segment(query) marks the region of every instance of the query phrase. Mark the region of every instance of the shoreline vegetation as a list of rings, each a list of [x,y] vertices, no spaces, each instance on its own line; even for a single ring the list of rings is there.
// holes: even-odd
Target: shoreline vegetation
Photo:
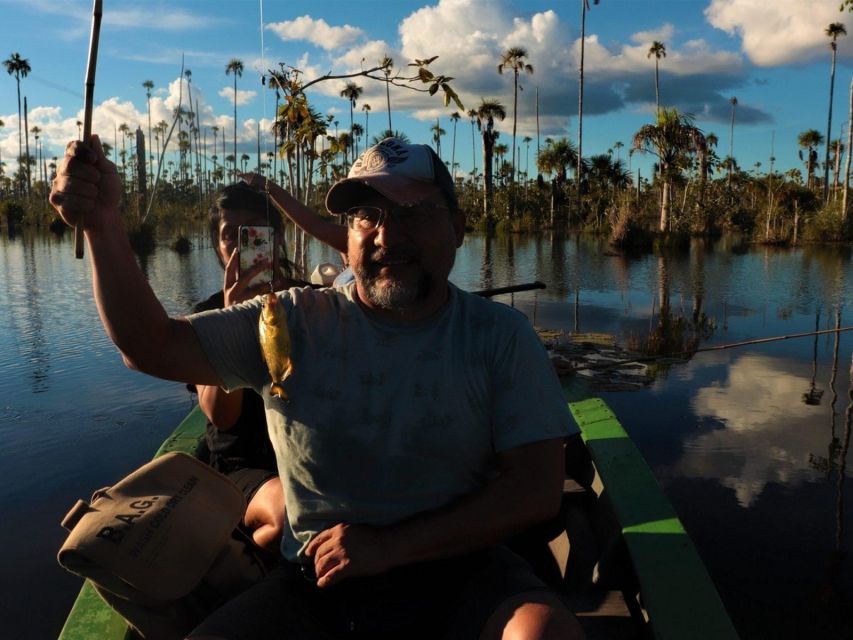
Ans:
[[[181,66],[181,96],[171,122],[119,124],[113,144],[102,142],[123,180],[125,225],[137,254],[151,253],[159,238],[179,250],[188,250],[185,231],[204,221],[216,189],[249,171],[270,177],[315,211],[325,215],[323,196],[331,185],[345,176],[361,150],[391,135],[409,140],[407,133],[393,128],[391,98],[387,91],[388,128],[368,137],[370,105],[359,102],[363,89],[357,82],[378,82],[419,92],[426,107],[440,96],[448,112],[443,129],[441,116],[430,129],[433,146],[454,177],[459,201],[469,227],[488,234],[553,232],[592,234],[607,238],[614,252],[670,251],[689,246],[691,238],[737,233],[758,244],[788,247],[808,243],[845,243],[853,240],[848,201],[851,144],[826,138],[815,128],[801,133],[797,141],[804,170],[775,171],[772,156],[768,172],[758,162],[750,170],[740,167],[732,152],[737,98],[732,96],[729,156],[717,155],[718,137],[697,127],[694,116],[658,103],[652,121],[639,127],[627,144],[618,141],[603,153],[584,155],[570,137],[517,137],[518,75],[536,73],[524,47],[511,47],[501,54],[496,73],[512,75],[510,109],[498,98],[484,98],[467,110],[451,84],[454,79],[430,68],[437,56],[398,65],[389,57],[359,72],[306,79],[301,71],[282,61],[262,76],[260,86],[275,93],[276,116],[269,131],[257,133],[256,153],[238,153],[236,127],[239,120],[235,101],[233,141],[220,126],[207,126],[193,110],[191,71]],[[61,232],[47,198],[59,159],[44,157],[39,128],[33,126],[20,150],[17,172],[7,176],[0,162],[0,223],[11,230],[23,225]],[[306,91],[320,82],[338,83],[349,110],[349,129],[341,131],[335,115],[317,112]],[[15,52],[3,63],[19,90],[30,69],[29,62]],[[467,144],[469,124],[474,164],[466,174],[455,160],[457,145]],[[629,170],[634,153],[654,158],[652,176]],[[234,79],[235,93],[244,63],[233,58],[223,71]],[[305,239],[297,230],[295,261],[303,270]],[[846,32],[840,23],[826,30],[833,43]],[[648,56],[665,57],[665,43],[653,42]],[[511,136],[498,131],[498,124],[512,116]],[[364,116],[364,126],[354,120],[358,105]],[[153,82],[141,82],[149,101]],[[817,151],[824,145],[827,154],[822,164]],[[184,79],[189,100],[183,103]],[[577,116],[582,124],[583,99]],[[30,133],[35,139],[31,154]]]

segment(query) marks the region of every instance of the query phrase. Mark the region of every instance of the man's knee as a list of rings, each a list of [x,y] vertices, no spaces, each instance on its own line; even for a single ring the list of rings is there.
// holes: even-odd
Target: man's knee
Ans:
[[[502,602],[489,618],[480,640],[582,640],[585,636],[578,622],[554,593],[545,591],[518,594]]]

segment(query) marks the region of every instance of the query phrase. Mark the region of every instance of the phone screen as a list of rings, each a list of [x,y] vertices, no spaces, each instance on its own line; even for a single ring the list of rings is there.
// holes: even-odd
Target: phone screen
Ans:
[[[238,231],[239,235],[239,269],[241,276],[257,264],[267,262],[269,267],[253,278],[250,282],[250,286],[271,282],[276,262],[275,239],[275,232],[273,227],[267,226],[240,226]]]

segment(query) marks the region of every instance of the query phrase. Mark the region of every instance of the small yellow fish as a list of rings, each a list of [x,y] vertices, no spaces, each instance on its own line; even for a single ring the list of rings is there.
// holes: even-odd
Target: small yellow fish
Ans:
[[[271,292],[263,296],[259,325],[260,346],[272,379],[270,394],[286,400],[287,395],[281,384],[292,372],[291,351],[291,345],[285,312],[276,295]]]

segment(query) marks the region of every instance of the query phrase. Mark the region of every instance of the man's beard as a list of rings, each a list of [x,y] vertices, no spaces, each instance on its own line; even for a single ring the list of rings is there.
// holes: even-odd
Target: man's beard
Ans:
[[[421,272],[414,283],[407,283],[401,280],[385,277],[379,274],[382,265],[378,264],[378,257],[372,257],[368,264],[354,269],[354,275],[361,283],[368,302],[378,308],[389,310],[403,310],[426,298],[430,290],[431,281],[428,274]]]

